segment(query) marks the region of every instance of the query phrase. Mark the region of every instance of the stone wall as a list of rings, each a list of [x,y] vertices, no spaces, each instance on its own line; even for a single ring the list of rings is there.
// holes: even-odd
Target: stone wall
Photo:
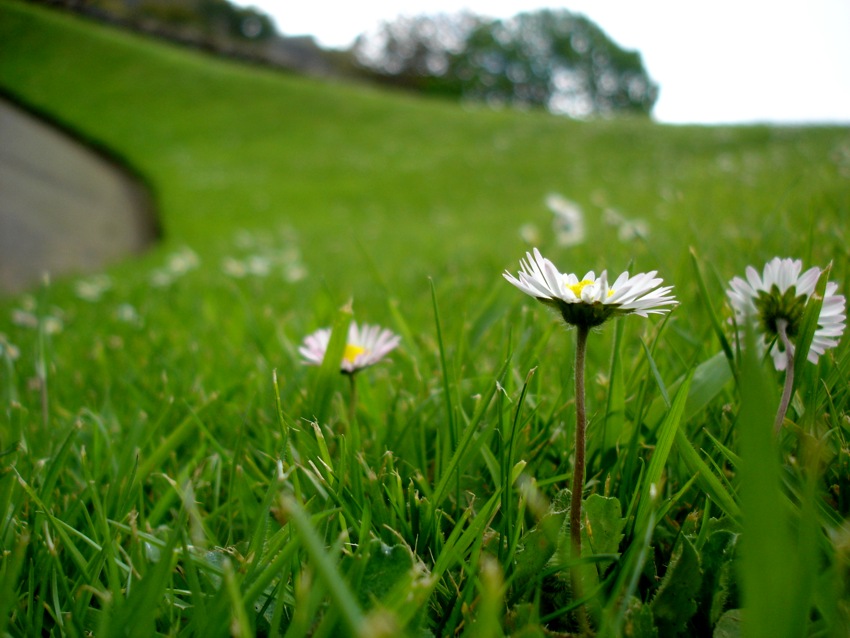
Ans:
[[[118,164],[69,135],[6,100],[0,100],[0,251],[0,293],[14,293],[35,285],[46,272],[53,276],[94,272],[129,255],[142,251],[157,239],[158,231],[151,198],[143,184]]]

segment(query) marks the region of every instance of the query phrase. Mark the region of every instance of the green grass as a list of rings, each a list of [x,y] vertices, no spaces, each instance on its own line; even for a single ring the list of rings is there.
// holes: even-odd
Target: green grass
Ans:
[[[848,341],[801,371],[787,426],[776,444],[768,436],[783,377],[739,356],[727,327],[726,281],[778,254],[831,269],[842,293],[850,289],[847,225],[850,214],[850,130],[845,128],[669,127],[642,120],[572,121],[547,115],[468,107],[227,63],[21,3],[0,3],[0,88],[124,159],[153,187],[165,233],[161,247],[108,269],[100,295],[79,290],[91,277],[68,277],[0,302],[0,631],[12,635],[411,635],[541,635],[572,630],[566,506],[572,465],[574,335],[500,277],[529,249],[520,227],[536,226],[541,251],[565,270],[658,270],[682,303],[666,321],[624,318],[592,334],[588,344],[587,583],[592,623],[602,635],[723,635],[743,606],[746,635],[846,635],[850,623]],[[391,360],[359,374],[356,422],[361,446],[354,448],[345,378],[301,365],[297,347],[309,330],[348,322],[347,301],[357,321],[385,324],[404,338]],[[568,250],[555,245],[543,197],[554,190],[582,205],[589,240]],[[622,242],[603,216],[609,207],[650,224],[647,238]],[[251,265],[260,274],[231,274]]]

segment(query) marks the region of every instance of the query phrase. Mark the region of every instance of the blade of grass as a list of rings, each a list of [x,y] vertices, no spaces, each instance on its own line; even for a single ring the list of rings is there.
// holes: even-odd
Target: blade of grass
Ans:
[[[442,332],[441,321],[435,287],[433,280],[429,279],[439,354],[442,372],[442,381],[449,436],[447,444],[449,450],[456,450],[458,443],[458,436],[455,413],[452,401],[451,391],[452,381],[446,359],[445,349]]]
[[[338,310],[333,320],[330,339],[322,362],[312,379],[311,392],[311,412],[319,425],[326,423],[331,407],[333,394],[339,380],[341,365],[348,337],[349,326],[352,320],[353,313],[350,301]]]
[[[652,501],[650,493],[654,486],[658,488],[677,431],[682,418],[693,374],[692,370],[685,378],[676,395],[665,419],[658,430],[656,446],[644,477],[634,526],[636,530],[642,529],[652,509]]]
[[[802,379],[813,338],[818,326],[818,321],[824,300],[825,290],[831,269],[831,265],[822,271],[812,294],[807,302],[795,341],[794,356],[794,380]]]
[[[461,464],[461,460],[466,456],[476,453],[478,446],[482,444],[484,440],[483,436],[478,437],[476,444],[470,446],[478,427],[500,384],[503,380],[511,360],[506,360],[497,374],[497,379],[493,381],[486,394],[478,400],[474,414],[465,428],[461,439],[455,448],[448,463],[441,476],[433,495],[432,501],[435,508],[440,506],[449,488],[449,483]],[[490,427],[495,427],[495,421]]]
[[[625,322],[616,318],[614,336],[609,373],[609,384],[603,432],[601,439],[601,450],[603,454],[615,446],[617,440],[623,429],[625,421],[625,389],[621,353],[621,346]]]
[[[698,285],[701,297],[706,307],[712,327],[720,343],[723,352],[728,362],[731,369],[734,370],[735,356],[718,317],[711,300],[712,298],[708,291],[702,272],[698,256],[694,247],[690,247],[690,254]]]
[[[280,509],[287,517],[293,526],[319,577],[323,582],[348,628],[353,636],[359,635],[363,625],[364,617],[355,596],[325,549],[324,544],[305,511],[292,497],[282,496],[280,500]]]
[[[17,590],[20,576],[27,554],[26,550],[29,543],[29,534],[25,533],[17,537],[11,552],[6,552],[0,563],[0,634],[5,636],[11,615],[11,611],[18,601]]]
[[[740,574],[743,606],[743,630],[746,636],[761,637],[804,636],[805,619],[795,618],[797,590],[796,570],[793,565],[797,550],[789,532],[789,504],[782,493],[780,460],[772,427],[777,403],[774,384],[763,369],[758,357],[752,328],[748,326],[740,376],[741,406],[738,422],[740,437],[740,492],[743,527]]]
[[[514,458],[517,432],[520,419],[529,384],[537,368],[532,368],[527,375],[514,411],[514,416],[511,423],[510,431],[507,435],[507,452],[502,454],[502,465],[500,471],[500,475],[502,487],[502,511],[504,526],[500,532],[505,538],[506,543],[500,543],[499,550],[501,555],[504,547],[512,545],[514,522],[511,517],[511,487],[513,483],[512,470],[515,464]]]
[[[278,374],[276,368],[272,374],[277,414],[281,437],[281,447],[283,458],[287,465],[287,470],[292,479],[294,493],[297,499],[301,499],[301,488],[297,472],[293,469],[295,464],[292,452],[292,428],[288,420],[284,414],[280,395]]]
[[[165,439],[144,461],[139,464],[137,476],[144,481],[154,469],[160,469],[166,458],[182,443],[191,435],[197,426],[198,416],[218,401],[220,395],[214,395],[196,410],[191,410],[189,415],[182,420]]]
[[[667,389],[662,379],[650,350],[644,341],[641,338],[640,342],[645,352],[646,358],[650,367],[650,369],[657,384],[662,398],[668,410],[670,406],[670,401]]]
[[[740,509],[735,499],[725,488],[712,471],[701,458],[683,431],[679,429],[676,433],[676,441],[677,449],[689,471],[695,473],[697,477],[697,482],[710,498],[729,516],[740,521],[741,514]]]

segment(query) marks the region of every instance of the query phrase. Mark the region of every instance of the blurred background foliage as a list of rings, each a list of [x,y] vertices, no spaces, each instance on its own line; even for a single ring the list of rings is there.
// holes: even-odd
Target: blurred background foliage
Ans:
[[[544,107],[554,113],[580,117],[621,113],[649,114],[658,97],[658,87],[648,76],[639,53],[621,49],[595,24],[585,17],[565,10],[543,10],[519,14],[507,20],[488,19],[469,13],[406,17],[382,24],[375,32],[362,35],[353,46],[357,60],[384,81],[424,92],[512,107]]]
[[[588,18],[563,9],[544,9],[519,14],[509,19],[491,19],[469,12],[401,16],[361,35],[348,50],[326,50],[318,46],[311,36],[285,36],[278,33],[272,20],[259,9],[238,7],[224,0],[48,0],[46,4],[63,6],[86,15],[215,52],[314,75],[346,77],[390,86],[428,95],[523,108],[544,108],[554,113],[575,117],[606,116],[623,113],[649,115],[658,97],[658,86],[648,75],[639,53],[622,49]]]

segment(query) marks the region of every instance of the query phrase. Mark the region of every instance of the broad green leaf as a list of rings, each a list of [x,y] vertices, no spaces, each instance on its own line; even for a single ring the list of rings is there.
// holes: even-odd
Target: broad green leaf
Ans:
[[[685,422],[704,410],[708,403],[718,396],[729,381],[733,379],[732,370],[724,353],[719,352],[696,367],[692,372],[692,380],[684,413]],[[660,421],[666,409],[666,404],[661,396],[654,398],[647,412],[646,422],[652,427]],[[677,391],[687,376],[686,374],[668,387],[669,392]]]
[[[623,517],[621,505],[618,499],[593,493],[584,501],[584,515],[586,522],[586,533],[590,548],[593,554],[618,554],[626,521]],[[605,564],[599,563],[600,569],[604,569]]]
[[[655,624],[655,620],[651,607],[642,603],[639,599],[633,597],[630,601],[624,615],[623,637],[628,638],[657,638],[659,634]]]
[[[701,564],[703,571],[703,581],[700,595],[701,603],[712,626],[716,623],[729,605],[737,606],[737,587],[735,582],[734,561],[739,534],[724,530],[720,530],[711,534],[700,552]]]
[[[406,576],[415,565],[409,549],[403,545],[388,545],[378,540],[373,540],[368,555],[368,561],[363,572],[358,589],[358,599],[365,609],[371,607],[374,601],[379,601],[394,588],[394,586]]]
[[[718,395],[734,376],[728,360],[720,352],[699,365],[694,371],[693,377],[685,410],[685,420],[689,420],[700,412]]]
[[[570,490],[562,490],[554,498],[547,511],[533,528],[524,534],[520,540],[516,554],[516,565],[513,575],[514,586],[520,590],[524,590],[527,586],[540,578],[545,566],[555,553],[561,541],[561,530],[566,525],[565,521],[569,510]],[[569,547],[569,532],[563,542]]]
[[[661,584],[651,604],[652,609],[660,635],[667,636],[681,635],[687,623],[697,610],[695,599],[699,592],[702,582],[702,574],[698,555],[689,539],[685,536],[680,536]]]
[[[740,609],[731,609],[722,615],[715,626],[712,638],[739,638],[742,634],[742,617],[743,611]]]

